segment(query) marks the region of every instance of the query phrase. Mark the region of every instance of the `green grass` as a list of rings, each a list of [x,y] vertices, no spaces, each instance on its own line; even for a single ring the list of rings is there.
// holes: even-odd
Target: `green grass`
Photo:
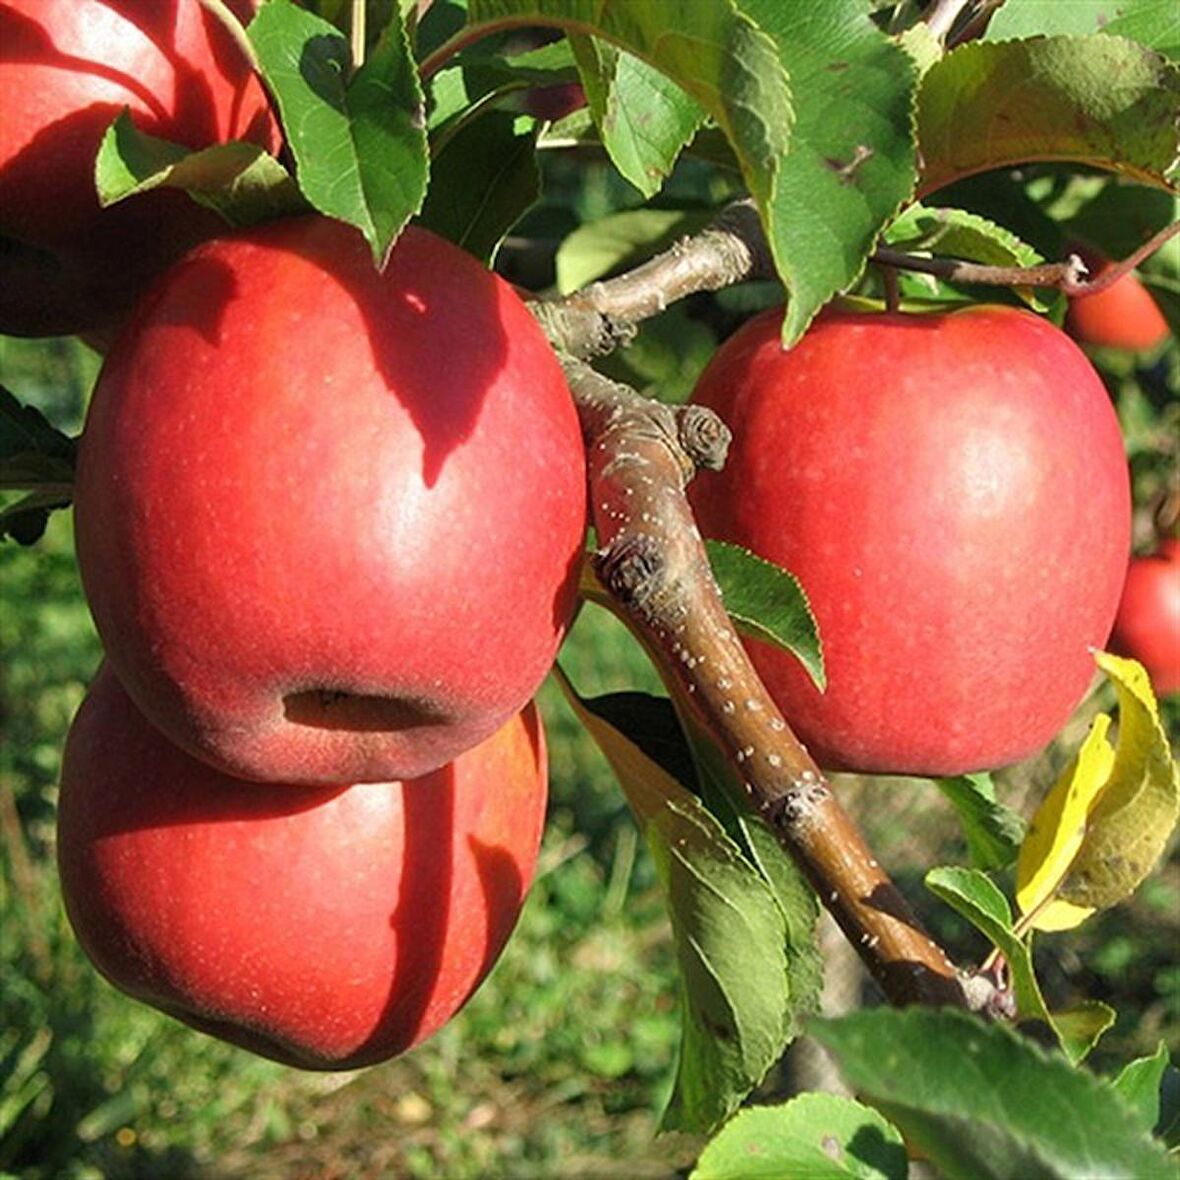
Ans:
[[[538,875],[516,933],[491,976],[465,1009],[432,1040],[396,1061],[354,1074],[309,1075],[278,1066],[207,1038],[123,996],[98,977],[76,945],[62,911],[52,857],[56,784],[63,736],[100,656],[73,564],[69,514],[58,514],[37,547],[0,546],[0,1104],[0,1172],[27,1180],[306,1178],[670,1176],[693,1157],[692,1141],[656,1139],[659,1114],[671,1085],[677,1049],[677,983],[669,934],[651,864],[610,772],[551,681],[541,693],[550,747],[551,803]],[[1105,1058],[1112,1064],[1180,1033],[1180,980],[1173,951],[1180,933],[1180,866],[1174,859],[1134,900],[1073,934],[1041,940],[1047,989],[1062,1002],[1088,995],[1106,998],[1121,1010]],[[948,812],[929,784],[849,780],[842,789],[878,851],[961,955],[979,955],[980,943],[922,896],[920,871],[961,852]],[[0,341],[0,366],[5,382],[67,429],[76,428],[95,359],[76,345]],[[562,664],[583,694],[658,686],[655,674],[624,629],[606,613],[587,605],[561,655]],[[1056,753],[1005,778],[1008,797],[1032,801],[1048,781]],[[1178,707],[1167,716],[1175,735]]]

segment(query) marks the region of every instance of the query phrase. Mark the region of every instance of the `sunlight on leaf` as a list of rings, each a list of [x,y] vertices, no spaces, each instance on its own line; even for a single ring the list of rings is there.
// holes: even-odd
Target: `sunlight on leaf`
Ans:
[[[1097,652],[1095,661],[1113,682],[1118,695],[1120,715],[1117,747],[1112,747],[1107,736],[1112,719],[1100,714],[1076,758],[1068,765],[1036,813],[1017,862],[1017,902],[1026,919],[1023,925],[1049,931],[1073,928],[1097,909],[1105,909],[1127,898],[1146,877],[1161,854],[1180,813],[1180,783],[1146,672],[1134,661]]]

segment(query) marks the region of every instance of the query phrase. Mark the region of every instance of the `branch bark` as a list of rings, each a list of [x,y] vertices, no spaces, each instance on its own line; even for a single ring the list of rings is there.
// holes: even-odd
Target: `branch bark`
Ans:
[[[995,987],[978,977],[965,978],[920,925],[837,800],[826,779],[787,724],[756,673],[726,611],[684,491],[696,468],[722,465],[730,434],[713,412],[698,406],[673,407],[656,403],[598,373],[582,359],[566,355],[563,362],[580,416],[587,449],[593,517],[600,547],[593,561],[599,578],[682,689],[736,769],[750,805],[766,821],[809,879],[890,1000],[898,1004],[917,1002],[983,1008],[994,1003]]]

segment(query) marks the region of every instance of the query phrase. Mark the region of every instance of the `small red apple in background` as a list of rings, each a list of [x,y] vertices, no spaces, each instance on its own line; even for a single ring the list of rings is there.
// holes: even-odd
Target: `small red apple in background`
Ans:
[[[1164,541],[1155,553],[1131,559],[1110,642],[1111,650],[1139,661],[1147,670],[1157,694],[1163,696],[1180,691],[1180,540],[1174,538]]]
[[[1065,323],[1066,329],[1081,344],[1135,351],[1145,351],[1157,348],[1170,336],[1170,329],[1162,312],[1147,289],[1134,273],[1128,273],[1104,290],[1094,294],[1070,297]],[[1091,250],[1079,247],[1078,252],[1089,269],[1091,278],[1098,278],[1114,264]]]
[[[487,737],[524,706],[547,673],[572,615],[585,523],[585,464],[579,424],[559,363],[535,320],[511,287],[462,251],[425,230],[407,229],[379,274],[359,233],[337,222],[305,216],[201,245],[153,288],[109,355],[92,400],[80,450],[75,491],[77,550],[85,591],[111,663],[135,702],[173,741],[227,773],[258,780],[307,783],[381,781],[425,774]]]
[[[246,784],[221,775],[172,746],[139,714],[108,669],[103,668],[75,720],[65,750],[59,809],[58,856],[66,908],[78,938],[100,971],[119,988],[199,1029],[289,1064],[312,1069],[348,1069],[383,1060],[426,1039],[455,1014],[495,962],[517,919],[534,870],[546,802],[546,764],[541,720],[531,705],[487,741],[419,781],[322,788]]]
[[[1016,309],[978,307],[947,314],[824,313],[795,349],[781,351],[779,310],[758,316],[722,346],[700,380],[693,399],[714,408],[733,430],[734,440],[724,472],[697,476],[690,490],[704,533],[739,543],[797,574],[813,606],[824,648],[828,687],[822,695],[790,655],[752,642],[753,660],[787,719],[823,766],[880,773],[949,774],[1004,765],[1028,756],[1051,740],[1082,696],[1094,672],[1089,647],[1104,645],[1114,616],[1129,550],[1130,504],[1127,467],[1117,420],[1101,381],[1076,345],[1050,323]]]
[[[280,137],[262,87],[228,32],[197,0],[1,0],[0,5],[0,295],[0,332],[32,336],[86,332],[107,328],[124,315],[149,279],[196,242],[224,230],[225,222],[181,193],[158,191],[100,210],[94,180],[95,157],[105,128],[127,107],[140,131],[198,148],[240,137],[274,150]],[[245,21],[256,7],[255,0],[231,0],[230,6]]]

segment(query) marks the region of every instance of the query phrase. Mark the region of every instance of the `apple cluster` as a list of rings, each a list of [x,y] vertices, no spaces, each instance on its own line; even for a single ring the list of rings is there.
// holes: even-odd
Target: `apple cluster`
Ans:
[[[93,162],[104,127],[126,106],[142,130],[197,147],[241,136],[273,149],[279,132],[262,89],[227,32],[197,0],[16,0],[0,9],[0,82],[20,100],[0,124],[1,331],[34,334],[103,331],[112,339],[90,406],[78,456],[74,501],[78,564],[106,657],[72,726],[62,764],[58,851],[65,906],[82,946],[112,983],[192,1025],[292,1065],[330,1070],[371,1064],[421,1042],[457,1011],[494,963],[516,920],[535,866],[546,802],[545,738],[532,699],[573,616],[585,523],[585,467],[579,423],[556,356],[517,293],[464,252],[420,228],[405,231],[381,272],[354,229],[309,215],[229,234],[182,194],[154,194],[101,210],[94,195]]]

